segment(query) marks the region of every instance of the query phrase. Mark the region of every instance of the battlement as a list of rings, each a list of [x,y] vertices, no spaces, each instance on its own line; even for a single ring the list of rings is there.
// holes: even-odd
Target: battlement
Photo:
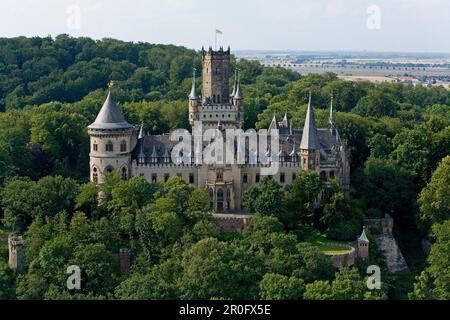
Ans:
[[[202,53],[203,57],[208,56],[206,55],[213,56],[229,56],[231,52],[230,47],[229,45],[227,49],[228,50],[224,50],[222,46],[218,49],[220,50],[213,50],[211,46],[210,46],[208,50],[205,50],[203,46],[202,49]]]

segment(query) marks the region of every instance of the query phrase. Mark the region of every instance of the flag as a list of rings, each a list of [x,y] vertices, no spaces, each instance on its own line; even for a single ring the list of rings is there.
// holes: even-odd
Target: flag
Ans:
[[[218,34],[222,35],[223,33],[221,30],[217,29],[216,30],[216,34]]]

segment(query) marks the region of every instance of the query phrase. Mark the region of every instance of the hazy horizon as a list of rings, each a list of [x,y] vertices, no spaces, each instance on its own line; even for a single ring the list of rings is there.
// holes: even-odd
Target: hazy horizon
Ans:
[[[234,51],[351,52],[450,53],[450,41],[446,41],[450,27],[450,0],[306,0],[302,1],[288,0],[279,1],[267,0],[226,1],[202,0],[132,0],[127,2],[118,0],[101,1],[73,0],[43,0],[38,2],[27,0],[17,2],[13,0],[3,0],[0,4],[0,37],[33,36],[54,36],[65,33],[75,36],[87,36],[95,39],[112,38],[128,41],[179,45],[198,50],[203,46],[214,46],[214,31],[219,28],[224,34],[218,36],[218,45],[231,46]]]

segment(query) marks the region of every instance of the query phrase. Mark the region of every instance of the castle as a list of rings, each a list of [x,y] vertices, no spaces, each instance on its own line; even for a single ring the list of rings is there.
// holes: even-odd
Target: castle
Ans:
[[[269,133],[276,129],[279,134],[277,150],[271,150],[270,146],[262,153],[256,154],[245,141],[243,161],[235,163],[220,162],[207,164],[197,160],[196,155],[205,151],[207,144],[203,139],[185,154],[181,163],[176,161],[172,155],[174,149],[179,141],[172,141],[171,134],[157,135],[146,135],[142,126],[128,124],[109,93],[95,121],[88,128],[90,139],[90,180],[96,183],[102,183],[106,172],[118,171],[123,179],[139,176],[145,177],[149,182],[164,182],[174,176],[179,176],[192,186],[208,188],[216,214],[239,214],[244,212],[243,201],[244,192],[253,185],[258,184],[263,175],[267,175],[264,170],[273,163],[277,163],[277,172],[271,175],[282,187],[292,184],[299,170],[313,170],[319,173],[321,181],[335,179],[345,192],[349,193],[350,179],[350,170],[345,148],[334,125],[332,106],[330,112],[328,128],[316,128],[314,112],[310,97],[304,128],[295,128],[286,114],[280,123],[274,116],[269,128]],[[212,130],[220,135],[226,131],[243,129],[244,117],[244,98],[239,77],[235,76],[234,84],[230,93],[229,77],[230,69],[230,49],[214,51],[210,47],[209,50],[202,49],[202,94],[198,95],[195,80],[195,70],[189,97],[189,119],[194,136]],[[239,147],[239,142],[232,141],[230,146]],[[251,161],[251,155],[255,155],[256,161]]]

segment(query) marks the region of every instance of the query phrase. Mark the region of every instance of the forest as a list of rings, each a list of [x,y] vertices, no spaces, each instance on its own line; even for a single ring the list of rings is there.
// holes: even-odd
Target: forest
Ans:
[[[339,79],[335,74],[303,75],[281,68],[262,67],[258,62],[232,59],[231,75],[238,67],[243,85],[246,128],[267,128],[274,114],[281,119],[286,112],[296,128],[303,125],[310,90],[318,127],[326,127],[332,93],[337,130],[347,146],[351,167],[351,196],[347,199],[337,185],[327,186],[329,198],[317,208],[314,203],[322,186],[317,173],[300,171],[291,187],[284,189],[274,180],[266,178],[245,193],[244,204],[253,215],[249,227],[240,233],[221,233],[210,214],[211,204],[207,190],[193,187],[176,176],[163,184],[150,183],[139,176],[123,182],[117,173],[108,174],[105,183],[98,186],[89,182],[89,139],[86,128],[95,118],[106,95],[108,81],[114,81],[112,92],[128,122],[143,125],[150,134],[160,134],[178,128],[189,128],[187,97],[192,79],[192,68],[201,69],[201,55],[196,51],[177,46],[127,42],[111,39],[96,40],[59,35],[55,38],[0,38],[0,299],[250,299],[291,300],[450,299],[450,91],[444,88],[387,83],[352,82]],[[358,261],[355,267],[337,271],[326,256],[307,239],[318,233],[337,241],[353,241],[361,230],[364,218],[380,218],[387,212],[395,219],[394,233],[410,270],[389,275],[371,233],[370,261]],[[6,238],[9,232],[24,235],[26,268],[14,272],[8,268],[8,248]],[[382,290],[369,291],[366,285],[366,266],[376,264],[383,269]],[[68,265],[79,265],[82,271],[82,290],[69,291],[66,287]],[[121,248],[128,248],[133,255],[132,272],[121,272],[116,256]],[[423,249],[424,241],[432,246],[427,254]]]

